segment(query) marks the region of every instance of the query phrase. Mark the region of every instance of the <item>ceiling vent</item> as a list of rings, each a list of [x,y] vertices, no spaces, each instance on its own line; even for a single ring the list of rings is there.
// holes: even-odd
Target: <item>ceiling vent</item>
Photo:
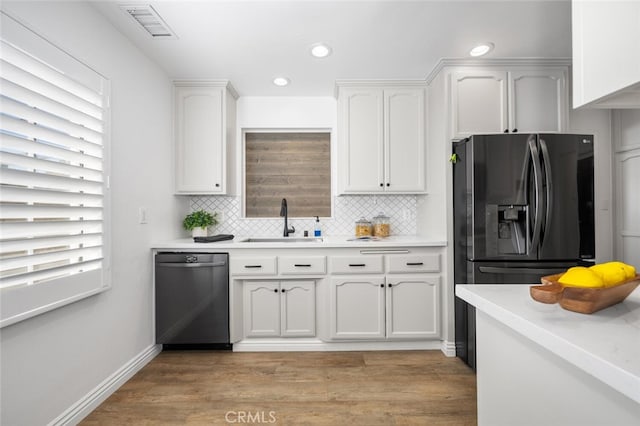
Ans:
[[[154,39],[176,39],[177,37],[169,27],[151,5],[138,5],[124,4],[119,7],[128,14],[132,18]]]

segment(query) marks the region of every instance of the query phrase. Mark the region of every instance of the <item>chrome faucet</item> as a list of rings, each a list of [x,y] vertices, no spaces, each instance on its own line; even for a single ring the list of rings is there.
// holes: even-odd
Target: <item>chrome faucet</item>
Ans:
[[[288,237],[290,233],[295,233],[295,227],[293,226],[292,225],[290,229],[288,226],[288,211],[287,202],[285,198],[283,198],[281,202],[281,206],[280,215],[282,217],[284,217],[284,230],[283,235],[284,237]]]

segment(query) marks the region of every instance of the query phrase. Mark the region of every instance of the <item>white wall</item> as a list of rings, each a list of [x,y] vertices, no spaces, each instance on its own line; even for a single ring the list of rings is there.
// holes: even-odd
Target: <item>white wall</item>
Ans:
[[[166,75],[122,36],[90,4],[77,2],[22,2],[2,1],[2,9],[111,80],[112,214],[112,290],[16,324],[0,330],[1,378],[0,423],[8,425],[41,425],[49,423],[82,398],[107,378],[154,343],[152,316],[152,267],[150,247],[152,241],[178,237],[181,216],[187,209],[186,200],[172,196],[173,156],[171,138],[171,85]],[[138,209],[141,205],[149,209],[149,224],[138,224]]]
[[[239,128],[274,128],[278,129],[301,128],[311,128],[336,129],[337,100],[332,97],[258,97],[246,96],[239,98],[237,106],[237,124]]]

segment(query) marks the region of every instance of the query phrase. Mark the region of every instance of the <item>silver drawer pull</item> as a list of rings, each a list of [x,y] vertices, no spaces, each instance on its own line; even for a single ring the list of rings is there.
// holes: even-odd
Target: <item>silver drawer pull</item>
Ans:
[[[407,262],[406,265],[409,266],[421,266],[425,264],[422,262]]]
[[[405,249],[364,249],[359,251],[362,254],[403,254],[410,253],[410,251]]]
[[[367,265],[363,263],[361,264],[349,264],[350,267],[364,267]]]
[[[246,265],[243,267],[248,268],[260,268],[263,266],[261,265]]]
[[[311,264],[294,264],[295,267],[311,267]]]

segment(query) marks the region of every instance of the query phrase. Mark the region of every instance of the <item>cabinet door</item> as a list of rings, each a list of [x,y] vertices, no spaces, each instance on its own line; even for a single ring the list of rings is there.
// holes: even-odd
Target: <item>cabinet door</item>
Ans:
[[[278,283],[266,281],[262,282],[253,281],[244,283],[244,293],[243,297],[244,305],[244,331],[245,337],[255,337],[276,336],[280,336],[280,291]]]
[[[473,134],[494,133],[501,133],[508,129],[507,120],[507,73],[503,71],[475,71],[454,72],[451,82],[451,106],[452,134],[454,138],[462,138]]]
[[[615,108],[640,108],[640,1],[572,1],[573,87],[573,109],[589,104],[594,107]]]
[[[389,274],[387,278],[386,313],[386,334],[389,339],[435,338],[440,336],[440,289],[439,277],[415,275],[411,276]]]
[[[422,192],[426,190],[425,167],[425,89],[421,88],[410,89],[388,89],[384,90],[385,132],[385,177],[384,188],[386,192]]]
[[[175,87],[175,94],[176,107],[175,111],[176,169],[176,192],[193,193],[222,193],[223,187],[224,137],[223,114],[223,104],[224,100],[223,89],[202,87],[195,88],[185,87]]]
[[[345,278],[332,278],[331,283],[330,306],[330,334],[333,339],[350,339],[354,340],[371,339],[384,339],[385,335],[385,302],[384,276],[357,276]]]
[[[537,132],[542,133],[561,132],[566,128],[565,119],[568,114],[567,105],[568,94],[566,84],[566,71],[562,69],[536,69],[538,70],[516,71],[509,72],[509,128],[510,132],[528,133]]]
[[[360,88],[356,89],[342,89],[339,100],[341,121],[340,131],[341,137],[341,180],[342,192],[348,193],[369,192],[378,192],[383,191],[384,182],[383,155],[383,93],[381,89]]]
[[[304,336],[315,336],[315,281],[284,281],[280,282],[281,300],[281,336],[286,337],[295,336],[299,337]]]

